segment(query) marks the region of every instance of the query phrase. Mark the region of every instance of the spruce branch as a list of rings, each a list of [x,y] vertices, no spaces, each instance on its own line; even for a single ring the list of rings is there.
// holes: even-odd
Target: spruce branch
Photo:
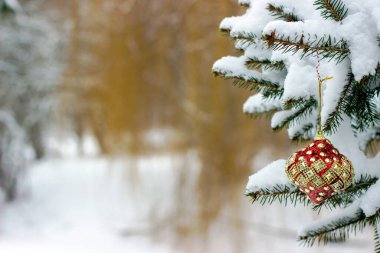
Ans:
[[[356,234],[358,230],[361,232],[365,227],[370,226],[374,226],[379,223],[380,219],[380,209],[373,215],[369,217],[366,217],[362,210],[358,207],[354,213],[350,215],[344,215],[334,220],[329,222],[328,224],[322,225],[314,229],[309,231],[297,239],[305,246],[313,246],[317,242],[318,244],[322,243],[326,244],[330,242],[344,241],[348,238],[350,233]]]
[[[272,4],[268,4],[267,9],[271,14],[273,16],[279,19],[280,19],[284,20],[288,22],[292,22],[301,21],[301,19],[294,14],[292,13],[285,12],[284,7],[285,6],[275,6]]]
[[[290,52],[294,54],[299,51],[301,51],[301,57],[305,57],[313,55],[320,55],[322,59],[334,60],[338,63],[345,59],[349,53],[347,42],[342,39],[337,39],[329,35],[326,35],[319,38],[315,35],[316,36],[306,35],[297,35],[291,39],[290,36],[282,35],[278,35],[272,30],[271,34],[267,34],[262,37],[262,40],[266,41],[268,46],[274,50],[280,50],[284,53]]]
[[[238,41],[247,47],[252,45],[257,44],[257,41],[260,40],[257,36],[256,34],[250,33],[235,33],[237,34],[232,34],[231,36],[233,40]]]
[[[253,202],[258,202],[263,205],[267,203],[271,204],[275,201],[279,201],[279,203],[283,203],[286,205],[289,203],[295,205],[299,203],[303,204],[304,206],[312,204],[305,194],[297,189],[292,188],[286,185],[276,185],[270,188],[264,188],[257,191],[247,193],[246,195],[250,197]],[[323,209],[321,208],[326,208],[330,210],[334,209],[338,207],[346,207],[366,192],[370,186],[374,184],[379,179],[368,175],[363,175],[348,188],[338,194],[332,196],[324,202],[318,205],[313,205],[313,210],[319,213]]]
[[[286,117],[283,121],[278,124],[273,128],[272,129],[276,131],[282,129],[282,128],[291,124],[299,122],[301,119],[305,117],[312,112],[312,110],[316,108],[317,106],[317,101],[313,98],[308,99],[310,100],[306,100],[294,106],[295,109],[293,113]]]
[[[293,135],[291,138],[292,141],[303,141],[312,139],[314,137],[313,135],[314,125],[310,123],[307,123],[303,125],[301,129],[294,134]]]
[[[296,98],[290,98],[285,101],[283,105],[285,110],[296,109],[301,108],[306,104],[311,102],[313,103],[317,103],[316,99],[313,97],[309,97],[311,98],[300,98],[294,99]]]
[[[252,79],[247,80],[243,78],[235,77],[231,78],[229,77],[224,78],[227,79],[233,79],[233,84],[239,87],[248,89],[250,91],[256,91],[261,92],[264,97],[267,98],[278,98],[282,96],[283,94],[283,88],[269,81]]]
[[[246,115],[253,119],[257,119],[261,117],[265,116],[269,118],[275,113],[279,111],[279,109],[269,109],[271,110],[267,110],[263,112],[245,112]]]
[[[311,201],[307,198],[305,194],[301,192],[298,188],[296,190],[288,186],[284,185],[276,185],[271,188],[260,189],[259,191],[252,192],[245,194],[251,198],[252,203],[257,202],[263,205],[267,203],[271,204],[276,201],[280,203],[284,203],[286,205],[289,203],[295,206],[298,202],[306,206],[311,204]]]
[[[227,80],[231,79],[233,80],[233,84],[239,87],[248,89],[250,91],[257,91],[262,93],[264,97],[269,98],[277,98],[282,96],[283,92],[283,87],[282,87],[277,83],[272,82],[268,80],[260,79],[256,78],[252,76],[248,77],[241,75],[235,75],[232,72],[214,71],[214,76],[219,76]]]
[[[352,73],[348,74],[347,82],[342,91],[334,110],[329,114],[323,127],[323,131],[327,133],[334,133],[337,129],[343,119],[343,115],[345,114],[352,118],[352,126],[355,130],[360,132],[366,130],[367,128],[376,126],[380,123],[380,119],[376,104],[373,97],[377,94],[378,87],[372,89],[372,85],[378,82],[380,75],[377,71],[375,75],[366,76],[362,78],[360,82],[356,81]]]
[[[316,9],[321,11],[321,15],[326,19],[332,19],[338,22],[342,21],[345,17],[347,13],[348,10],[344,4],[343,1],[339,0],[314,0],[314,4],[316,7]]]
[[[375,92],[371,88],[369,84],[373,78],[377,78],[374,75],[369,77],[365,77],[359,82],[353,80],[351,87],[350,85],[351,90],[348,94],[345,105],[345,113],[352,118],[352,126],[354,130],[361,132],[367,129],[367,128],[376,126],[380,124],[380,119],[379,114],[377,110],[377,106],[376,101],[374,101]]]
[[[318,205],[313,205],[313,210],[319,213],[324,208],[328,208],[326,209],[332,210],[338,207],[346,207],[361,196],[367,191],[369,187],[377,182],[378,178],[367,175],[362,175],[358,180],[354,182],[351,186],[338,194],[332,196],[324,202]]]
[[[312,230],[308,231],[305,235],[299,236],[298,240],[305,246],[313,246],[317,242],[318,244],[322,243],[326,244],[329,242],[345,241],[349,236],[350,232],[356,234],[357,230],[362,231],[366,226],[366,225],[370,224],[370,220],[366,218],[365,214],[363,212],[360,208],[357,208],[353,215],[348,215],[337,218],[327,224],[322,225]]]
[[[251,77],[246,77],[242,75],[235,75],[231,72],[221,72],[215,71],[213,72],[216,77],[221,77],[227,80],[231,79],[235,80],[240,81],[238,85],[241,87],[247,88],[250,90],[254,90],[256,86],[260,86],[274,89],[278,89],[280,87],[279,84],[266,80],[262,79],[258,79],[254,77],[250,76]]]
[[[225,34],[229,34],[231,30],[228,28],[220,28],[220,31]]]
[[[323,127],[323,131],[326,133],[332,133],[336,131],[340,124],[343,119],[343,115],[346,107],[347,107],[347,101],[346,97],[347,97],[351,87],[354,80],[354,76],[351,72],[348,76],[347,84],[344,87],[339,98],[335,108],[328,116]]]
[[[251,58],[250,58],[245,62],[245,66],[249,69],[257,69],[255,70],[262,68],[265,70],[271,69],[274,70],[283,70],[285,69],[285,65],[283,61],[271,61],[268,59],[261,60],[257,58],[253,57]]]

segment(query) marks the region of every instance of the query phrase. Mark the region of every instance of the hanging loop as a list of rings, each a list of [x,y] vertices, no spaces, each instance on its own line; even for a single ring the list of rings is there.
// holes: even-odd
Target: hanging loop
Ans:
[[[323,82],[329,80],[333,78],[332,76],[329,76],[325,78],[321,79],[320,73],[319,71],[320,61],[318,53],[317,55],[317,62],[316,69],[318,81],[318,126],[317,133],[315,138],[316,140],[325,139],[322,128],[321,112],[322,108],[322,86]]]

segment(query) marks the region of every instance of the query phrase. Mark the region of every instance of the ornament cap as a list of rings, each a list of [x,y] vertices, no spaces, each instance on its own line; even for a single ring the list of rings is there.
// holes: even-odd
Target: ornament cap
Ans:
[[[315,135],[314,140],[323,140],[327,138],[324,136],[322,131],[318,130],[316,136]]]

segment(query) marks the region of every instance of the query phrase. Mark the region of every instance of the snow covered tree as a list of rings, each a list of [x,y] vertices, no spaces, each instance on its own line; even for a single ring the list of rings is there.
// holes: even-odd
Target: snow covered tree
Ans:
[[[316,135],[318,124],[318,76],[316,67],[320,58],[319,72],[321,77],[333,76],[333,79],[323,85],[321,119],[323,131],[337,149],[351,160],[355,171],[354,181],[349,188],[336,194],[321,204],[314,205],[300,189],[287,178],[285,171],[285,160],[275,161],[250,177],[246,192],[253,202],[270,203],[277,201],[287,204],[295,204],[310,205],[316,211],[326,208],[332,211],[331,216],[307,225],[299,230],[299,240],[310,246],[317,242],[325,243],[344,240],[353,232],[361,231],[369,225],[375,228],[376,252],[380,252],[380,242],[378,234],[380,218],[380,182],[378,178],[380,174],[380,155],[370,158],[366,155],[371,146],[380,139],[380,45],[380,5],[379,1],[337,0],[292,1],[288,0],[240,0],[240,4],[247,7],[247,12],[242,16],[225,18],[219,27],[234,39],[236,48],[244,53],[238,57],[230,56],[224,57],[216,62],[213,67],[213,73],[226,79],[233,79],[236,85],[246,88],[255,93],[245,103],[243,109],[245,113],[254,116],[265,114],[272,115],[271,127],[275,130],[287,128],[290,140],[310,140]]]
[[[63,44],[59,33],[59,29],[52,19],[39,11],[40,5],[35,2],[25,3],[21,8],[15,0],[0,1],[4,15],[0,16],[0,83],[1,87],[0,92],[0,192],[4,193],[5,199],[10,200],[15,199],[17,188],[17,182],[28,161],[34,158],[41,158],[44,154],[44,134],[49,123],[49,116],[54,104],[54,93],[59,81],[59,75],[62,69],[61,58]]]

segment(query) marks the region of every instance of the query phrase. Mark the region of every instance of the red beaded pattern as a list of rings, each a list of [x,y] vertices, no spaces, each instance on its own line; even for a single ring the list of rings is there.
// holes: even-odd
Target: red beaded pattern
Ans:
[[[316,140],[311,144],[305,148],[295,153],[287,160],[286,167],[286,171],[287,175],[292,182],[299,186],[299,189],[307,195],[313,203],[320,204],[330,197],[336,192],[346,189],[352,182],[354,175],[352,164],[345,156],[339,153],[327,139],[320,140]]]

